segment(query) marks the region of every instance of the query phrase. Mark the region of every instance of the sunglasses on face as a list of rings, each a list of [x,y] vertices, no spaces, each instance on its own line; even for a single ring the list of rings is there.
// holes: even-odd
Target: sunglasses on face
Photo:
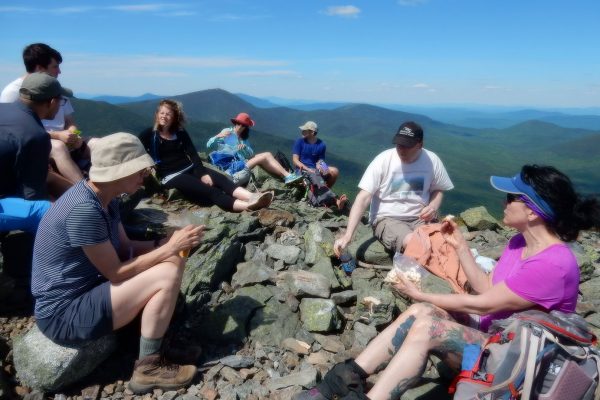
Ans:
[[[514,202],[523,202],[522,198],[521,200],[521,195],[518,194],[508,193],[506,195],[506,203],[508,204]]]

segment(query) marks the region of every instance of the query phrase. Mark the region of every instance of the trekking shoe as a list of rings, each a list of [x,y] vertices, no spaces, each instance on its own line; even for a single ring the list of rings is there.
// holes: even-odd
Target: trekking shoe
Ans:
[[[291,184],[298,181],[302,179],[302,175],[299,174],[295,172],[293,172],[284,177],[284,182],[286,185]]]
[[[168,362],[158,354],[152,354],[136,361],[134,367],[133,375],[129,383],[129,388],[136,394],[143,394],[148,393],[156,389],[161,389],[165,391],[176,390],[188,386],[193,379],[196,373],[196,367],[192,365],[183,365],[173,364]]]
[[[270,192],[256,193],[252,193],[252,194],[248,202],[247,210],[253,211],[264,208],[269,206],[273,200],[274,194],[271,190]]]

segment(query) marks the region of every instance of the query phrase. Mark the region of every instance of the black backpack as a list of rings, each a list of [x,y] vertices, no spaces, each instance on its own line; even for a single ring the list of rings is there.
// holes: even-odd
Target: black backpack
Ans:
[[[278,150],[274,157],[285,170],[289,172],[293,172],[294,169],[292,165],[284,153]]]
[[[307,189],[307,198],[308,204],[314,207],[331,207],[336,205],[336,195],[326,184],[319,172],[311,172],[305,171],[303,174]]]

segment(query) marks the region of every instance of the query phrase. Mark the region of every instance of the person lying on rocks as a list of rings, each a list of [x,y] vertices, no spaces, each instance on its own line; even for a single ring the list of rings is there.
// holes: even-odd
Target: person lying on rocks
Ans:
[[[225,176],[204,166],[190,137],[184,127],[185,117],[181,103],[164,98],[159,104],[155,114],[154,126],[143,131],[139,136],[146,150],[156,163],[156,174],[162,185],[168,189],[174,188],[181,192],[187,199],[202,206],[209,206],[216,205],[223,210],[233,212],[251,211],[269,206],[273,198],[273,192],[253,193],[234,183]]]
[[[67,345],[97,339],[128,324],[141,312],[141,332],[139,353],[130,382],[130,389],[136,393],[146,393],[154,389],[173,390],[189,385],[197,372],[194,365],[177,365],[166,360],[161,353],[161,343],[173,314],[181,283],[185,260],[178,254],[199,244],[203,236],[204,226],[189,225],[174,232],[170,238],[152,242],[133,241],[128,238],[121,223],[117,198],[123,193],[133,194],[143,183],[154,163],[137,137],[127,133],[115,133],[99,139],[92,149],[89,179],[78,182],[61,197],[47,212],[39,226],[34,246],[31,289],[35,300],[35,320],[41,332],[56,343]]]
[[[516,312],[533,308],[573,313],[576,307],[580,272],[575,256],[565,242],[575,240],[581,230],[600,227],[600,204],[597,198],[582,198],[575,191],[568,177],[552,167],[525,165],[519,174],[512,177],[491,177],[492,187],[506,193],[503,223],[519,232],[509,242],[492,273],[488,275],[477,266],[466,241],[454,221],[450,220],[442,222],[442,231],[445,239],[457,252],[474,294],[438,294],[421,292],[413,283],[403,278],[392,287],[416,302],[376,337],[356,359],[337,364],[316,387],[295,396],[294,400],[355,399],[400,399],[403,393],[417,383],[424,371],[429,354],[434,354],[455,372],[459,373],[465,345],[474,344],[483,346],[489,336],[486,332],[492,321],[505,318]],[[382,371],[373,387],[365,394],[365,377]]]
[[[394,148],[383,151],[370,163],[359,183],[359,191],[350,212],[347,230],[335,243],[334,247],[338,253],[347,247],[366,209],[370,204],[370,216],[369,221],[373,228],[373,233],[386,249],[393,253],[402,251],[410,241],[413,232],[417,227],[435,220],[443,198],[443,192],[454,187],[442,162],[437,155],[423,147],[423,128],[419,125],[410,121],[402,124],[393,138]]]
[[[250,175],[250,170],[256,166],[259,166],[267,172],[284,179],[285,184],[291,184],[302,179],[302,177],[294,172],[288,172],[275,158],[270,152],[266,152],[255,154],[248,140],[250,132],[250,128],[254,126],[255,122],[250,118],[249,114],[241,112],[236,117],[231,119],[233,126],[222,130],[222,131],[208,140],[207,145],[207,149],[212,150],[211,155],[213,163],[218,165],[236,182],[244,183],[248,182]],[[221,160],[226,160],[225,164],[215,163],[217,157]]]

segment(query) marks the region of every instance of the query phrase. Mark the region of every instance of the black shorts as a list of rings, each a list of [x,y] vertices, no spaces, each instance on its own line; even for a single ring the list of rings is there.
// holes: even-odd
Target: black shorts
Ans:
[[[37,320],[37,324],[42,333],[53,341],[60,344],[70,344],[97,339],[110,333],[113,331],[112,310],[110,295],[110,282],[104,282],[74,300],[61,312],[59,312],[50,317]]]

